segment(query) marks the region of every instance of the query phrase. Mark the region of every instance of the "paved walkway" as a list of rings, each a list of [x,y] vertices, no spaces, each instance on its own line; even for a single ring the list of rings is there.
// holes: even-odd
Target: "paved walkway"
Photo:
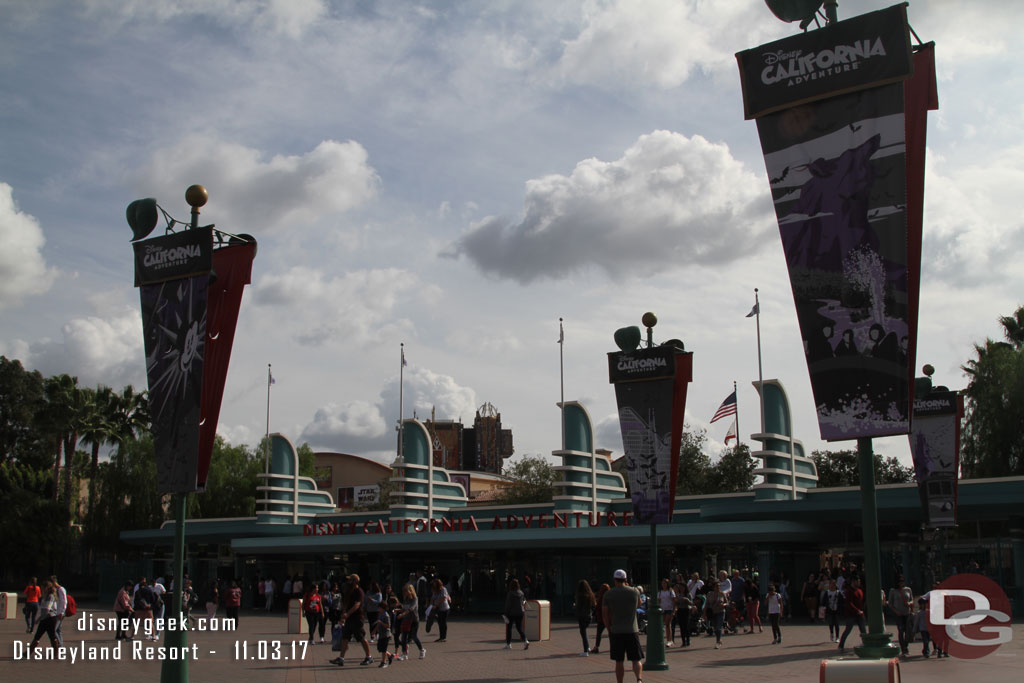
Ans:
[[[196,660],[189,662],[190,681],[200,683],[208,681],[244,681],[248,683],[333,683],[346,680],[358,681],[510,683],[516,681],[614,681],[613,666],[606,653],[607,641],[602,643],[602,654],[578,657],[581,648],[577,626],[560,620],[552,625],[550,641],[534,642],[526,652],[516,643],[511,651],[503,650],[504,626],[498,617],[490,620],[452,618],[446,643],[435,643],[436,633],[421,637],[427,649],[426,659],[418,660],[413,646],[411,659],[384,669],[360,666],[361,648],[351,648],[344,669],[326,663],[333,656],[328,645],[309,646],[301,659],[291,659],[292,646],[301,658],[304,636],[288,635],[286,616],[243,611],[237,632],[190,632],[190,645],[195,644]],[[836,646],[828,642],[825,627],[790,623],[783,626],[784,643],[772,646],[770,633],[726,636],[722,650],[713,649],[714,638],[694,638],[691,649],[668,648],[669,671],[645,673],[645,683],[692,681],[701,683],[818,681],[821,659],[836,656]],[[46,680],[73,683],[159,681],[161,663],[134,659],[128,645],[123,647],[121,661],[15,661],[15,641],[26,639],[23,620],[0,621],[0,681]],[[902,679],[914,683],[942,682],[1001,683],[1024,679],[1024,626],[1015,623],[1013,641],[1001,647],[995,654],[976,660],[920,658],[920,643],[913,644],[913,657],[901,664]],[[112,635],[98,631],[80,631],[73,626],[66,629],[66,647],[112,646]],[[251,658],[260,655],[260,641],[281,641],[283,660],[236,660],[235,649],[244,643]],[[110,617],[111,612],[94,612],[95,616]],[[626,683],[634,679],[627,668]],[[137,647],[154,645],[143,640]],[[90,613],[88,605],[79,612]]]

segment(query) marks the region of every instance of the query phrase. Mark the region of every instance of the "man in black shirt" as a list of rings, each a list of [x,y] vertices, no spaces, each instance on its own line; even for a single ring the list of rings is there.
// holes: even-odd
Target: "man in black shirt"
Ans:
[[[357,574],[353,574],[348,577],[350,588],[346,591],[345,608],[342,614],[343,627],[341,639],[341,648],[339,656],[330,662],[339,666],[344,666],[344,658],[351,638],[355,638],[360,642],[366,656],[360,665],[367,665],[373,663],[365,633],[363,611],[364,593],[359,584],[360,578]]]

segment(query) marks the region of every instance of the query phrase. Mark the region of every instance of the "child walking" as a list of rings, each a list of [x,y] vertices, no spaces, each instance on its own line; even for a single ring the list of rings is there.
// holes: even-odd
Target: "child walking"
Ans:
[[[914,616],[916,629],[921,637],[923,646],[922,655],[927,659],[930,655],[929,649],[930,641],[930,635],[928,629],[928,603],[923,597],[918,600],[919,610]]]
[[[378,603],[378,608],[377,619],[374,625],[374,634],[376,637],[377,647],[380,659],[379,668],[385,668],[391,665],[396,655],[388,650],[390,630],[391,628],[391,618],[388,610],[388,606],[383,600]]]
[[[782,637],[781,638],[780,620],[783,604],[782,596],[778,593],[774,584],[770,584],[766,599],[768,607],[768,614],[771,626],[773,637],[772,645],[781,643]]]

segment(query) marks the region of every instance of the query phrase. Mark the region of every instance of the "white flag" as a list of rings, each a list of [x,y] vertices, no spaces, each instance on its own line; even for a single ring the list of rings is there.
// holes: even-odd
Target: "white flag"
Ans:
[[[734,420],[729,429],[725,437],[725,444],[728,445],[730,439],[737,439],[737,424],[735,420]]]

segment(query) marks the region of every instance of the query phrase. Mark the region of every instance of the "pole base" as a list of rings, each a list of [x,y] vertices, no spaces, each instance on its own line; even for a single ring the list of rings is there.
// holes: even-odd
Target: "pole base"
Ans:
[[[643,666],[644,670],[653,671],[664,671],[670,669],[666,659],[663,613],[660,607],[649,607],[647,611],[647,651]],[[648,595],[648,606],[657,598]]]
[[[854,651],[858,658],[863,659],[890,659],[899,656],[901,651],[898,643],[892,642],[892,635],[886,632],[880,633],[867,633],[862,636],[862,645],[854,648]]]

